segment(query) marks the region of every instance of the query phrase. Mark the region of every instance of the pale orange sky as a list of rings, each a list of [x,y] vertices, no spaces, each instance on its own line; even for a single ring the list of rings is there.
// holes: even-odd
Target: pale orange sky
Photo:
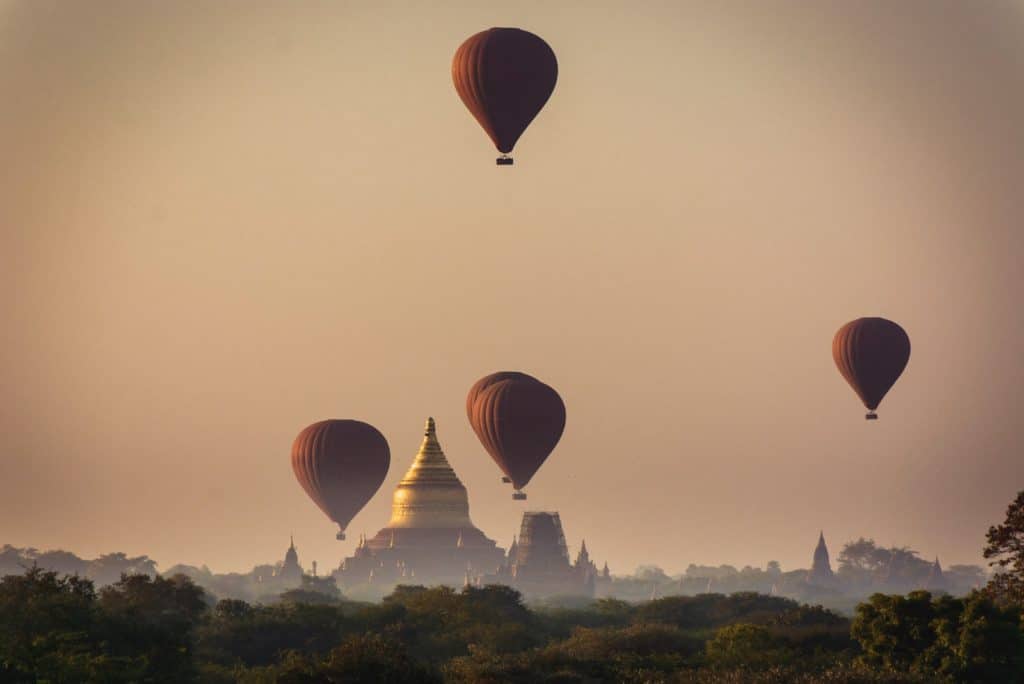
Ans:
[[[499,369],[527,370],[559,390],[569,410],[564,440],[527,489],[530,508],[558,509],[573,552],[581,540],[616,573],[650,562],[677,573],[693,562],[807,567],[820,528],[836,554],[843,541],[862,535],[954,562],[979,562],[984,533],[1024,484],[1022,380],[1024,257],[1024,7],[1021,3],[949,1],[548,3],[216,2],[0,0],[0,384],[0,543],[69,549],[85,556],[116,550],[229,571],[280,558],[293,532],[303,562],[330,569],[352,550],[296,483],[287,456],[297,431],[328,416],[375,424],[391,442],[393,465],[383,488],[349,528],[373,533],[387,522],[392,491],[418,449],[424,417],[435,415],[442,445],[470,493],[472,519],[505,546],[517,530],[521,511],[466,423],[463,397],[476,378]],[[494,167],[495,151],[453,91],[449,60],[463,38],[490,25],[524,27],[551,43],[561,72],[553,98],[516,147],[514,168]],[[914,345],[908,370],[870,424],[831,360],[831,337],[840,324],[862,315],[884,315],[904,325]]]

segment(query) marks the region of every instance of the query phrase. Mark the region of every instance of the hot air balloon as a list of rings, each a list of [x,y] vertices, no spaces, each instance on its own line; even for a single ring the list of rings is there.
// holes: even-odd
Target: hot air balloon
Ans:
[[[338,540],[345,539],[345,528],[376,492],[386,477],[390,462],[389,446],[383,435],[371,425],[355,420],[325,420],[311,425],[300,432],[293,444],[291,455],[292,466],[299,483],[314,502],[330,519],[339,525]]]
[[[558,65],[553,51],[543,39],[531,33],[515,28],[491,28],[469,37],[456,51],[452,64],[452,74],[455,87],[461,99],[502,154],[497,160],[497,165],[510,165],[514,162],[509,155],[517,141],[548,100],[557,82]]]
[[[472,406],[479,394],[485,389],[491,385],[501,380],[516,378],[526,378],[533,379],[529,376],[518,372],[497,372],[484,377],[477,381],[471,388],[467,395],[466,406],[467,414],[472,424]],[[501,482],[509,485],[512,481],[506,474],[501,477]]]
[[[484,377],[472,386],[467,397],[467,416],[472,427],[484,447],[516,490],[512,498],[519,500],[527,498],[522,490],[544,462],[557,444],[564,430],[566,417],[564,404],[555,390],[527,374],[516,372],[501,372]]]
[[[902,327],[894,322],[878,317],[868,317],[854,320],[841,327],[834,337],[832,349],[835,362],[840,372],[861,399],[868,411],[865,417],[868,421],[877,419],[876,409],[883,398],[901,375],[909,360],[911,348],[909,337]]]

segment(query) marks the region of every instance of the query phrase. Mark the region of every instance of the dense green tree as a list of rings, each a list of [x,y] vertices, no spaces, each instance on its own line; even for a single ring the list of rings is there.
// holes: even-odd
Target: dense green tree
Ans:
[[[875,594],[867,602],[859,605],[851,630],[853,637],[859,642],[863,652],[862,661],[869,665],[879,666],[898,671],[918,671],[925,661],[925,652],[936,642],[936,634],[932,623],[936,616],[930,592],[916,591],[906,596]]]
[[[204,660],[227,667],[243,666],[248,667],[273,665],[285,653],[292,651],[321,656],[337,645],[345,635],[358,629],[356,622],[346,619],[339,605],[284,603],[267,606],[251,606],[239,601],[221,601],[217,605],[211,618],[197,630],[197,650]],[[385,623],[374,627],[383,628]]]
[[[737,622],[762,623],[781,613],[797,607],[798,603],[790,599],[749,592],[738,592],[727,596],[720,594],[702,594],[694,596],[673,596],[648,602],[637,607],[634,614],[634,620],[640,622],[655,622],[675,625],[684,629],[711,629]]]
[[[447,681],[464,683],[547,682],[664,682],[671,673],[688,666],[687,661],[699,657],[703,646],[702,640],[670,625],[638,624],[622,628],[578,628],[568,639],[555,642],[541,649],[509,654],[497,654],[485,648],[471,648],[468,655],[454,658],[444,667]]]
[[[611,598],[603,598],[596,600],[591,600],[584,606],[568,608],[562,607],[532,607],[538,619],[538,628],[542,630],[544,639],[549,642],[558,639],[565,639],[578,627],[622,627],[630,624],[636,608],[627,602]]]
[[[208,608],[203,590],[186,577],[178,576],[168,579],[159,576],[139,575],[126,575],[118,582],[103,589],[100,594],[98,604],[103,614],[102,635],[112,654],[117,657],[138,659],[146,665],[138,678],[154,682],[181,682],[193,680],[196,675],[192,654],[195,628]]]
[[[987,533],[984,555],[997,570],[988,587],[989,592],[999,600],[1012,603],[1024,609],[1024,491],[1021,491],[1007,509],[1005,521],[1001,524],[990,527]]]
[[[929,592],[920,591],[904,596],[874,595],[868,603],[859,605],[851,632],[862,648],[861,661],[867,665],[900,672],[909,672],[971,682],[1024,682],[1024,635],[1021,630],[1019,613],[1013,609],[1002,608],[984,594],[976,593],[964,599],[943,596],[933,600]]]
[[[513,589],[502,585],[493,585],[481,588],[468,587],[459,593],[448,587],[434,587],[430,588],[401,586],[383,600],[385,605],[400,606],[403,610],[401,620],[390,628],[405,639],[413,656],[433,662],[439,662],[468,652],[468,645],[473,644],[498,652],[507,652],[520,650],[541,644],[541,633],[535,622],[535,616],[523,605],[521,595]]]
[[[951,655],[944,670],[961,681],[980,682],[1024,682],[1024,633],[1021,629],[1020,614],[1017,610],[1003,608],[992,602],[990,598],[980,593],[959,601],[963,607],[960,613],[956,632],[948,631],[949,636],[956,636],[948,644]]]
[[[22,575],[9,575],[0,580],[0,681],[27,682],[39,679],[60,682],[68,682],[87,679],[102,659],[96,627],[95,594],[92,582],[75,576],[63,577],[33,566]]]
[[[412,659],[401,643],[375,634],[353,636],[334,649],[325,658],[305,657],[297,653],[288,654],[279,666],[273,669],[273,681],[283,684],[439,684],[441,680],[438,673]]]
[[[515,590],[502,586],[451,588],[399,587],[380,604],[360,604],[338,598],[307,603],[297,596],[267,606],[226,599],[209,608],[206,594],[186,577],[126,576],[97,594],[90,581],[35,568],[0,580],[0,682],[201,682],[249,684],[382,681],[423,682],[440,681],[484,683],[524,682],[773,682],[1024,682],[1024,641],[1020,609],[980,591],[963,599],[917,591],[906,596],[876,595],[859,607],[854,622],[821,607],[751,592],[672,597],[635,604],[604,598],[529,609]]]
[[[706,646],[706,662],[715,667],[727,669],[741,668],[758,669],[766,669],[771,666],[784,664],[793,659],[793,654],[784,641],[775,635],[766,626],[744,623],[739,623],[720,628]]]
[[[320,604],[335,604],[341,602],[342,596],[333,577],[317,577],[309,575],[303,575],[300,587],[283,592],[280,596],[280,600],[295,603]]]

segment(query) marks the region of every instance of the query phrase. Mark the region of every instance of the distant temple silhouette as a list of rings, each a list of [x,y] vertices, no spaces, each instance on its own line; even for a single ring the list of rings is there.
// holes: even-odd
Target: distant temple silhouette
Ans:
[[[829,554],[822,530],[819,535],[819,539],[813,556],[812,568],[808,572],[806,580],[810,584],[825,586],[831,586],[835,581],[835,576],[832,570]]]
[[[380,594],[397,584],[444,585],[456,587],[500,583],[512,586],[531,597],[565,594],[593,596],[595,584],[609,577],[607,566],[599,573],[583,543],[574,565],[570,563],[558,513],[525,513],[518,540],[514,540],[508,554],[473,524],[469,516],[468,493],[449,463],[437,439],[435,421],[428,417],[423,441],[411,466],[395,490],[390,523],[368,539],[361,535],[354,554],[344,559],[333,575],[343,590],[374,585]]]
[[[938,557],[936,557],[927,577],[923,588],[932,591],[944,591],[947,587],[943,571],[940,563]]]
[[[595,563],[591,560],[584,539],[574,563],[570,563],[569,555],[559,514],[555,512],[526,512],[523,516],[518,540],[514,539],[505,562],[494,575],[479,578],[477,583],[500,583],[514,587],[526,596],[538,598],[562,595],[594,596],[597,585],[611,580],[607,565],[599,572]]]
[[[280,569],[276,575],[281,583],[297,586],[301,584],[302,578],[304,571],[299,563],[297,551],[293,537],[290,540],[290,546],[286,552],[284,561]]]

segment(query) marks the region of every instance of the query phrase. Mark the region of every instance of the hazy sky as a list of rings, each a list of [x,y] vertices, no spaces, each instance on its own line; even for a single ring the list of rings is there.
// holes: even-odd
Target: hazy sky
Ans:
[[[353,549],[297,485],[288,460],[292,438],[307,424],[327,417],[356,418],[375,424],[391,442],[392,468],[382,489],[349,528],[373,533],[387,522],[393,488],[412,461],[429,414],[453,466],[469,490],[473,521],[504,546],[517,530],[522,509],[466,423],[464,395],[476,378],[499,369],[525,370],[557,388],[568,407],[568,424],[560,446],[527,488],[529,508],[560,510],[572,552],[584,536],[593,555],[619,573],[650,562],[676,573],[692,562],[807,567],[820,528],[836,553],[843,541],[863,535],[953,562],[979,562],[985,532],[1024,484],[1023,362],[1024,3],[942,0],[851,2],[304,2],[0,0],[0,538],[0,542],[95,554],[115,550],[228,571],[281,557],[293,532],[303,562],[332,568]],[[549,104],[520,141],[512,168],[494,167],[495,151],[451,87],[450,59],[463,38],[492,25],[528,28],[548,41],[559,57],[560,79]],[[909,367],[871,424],[831,361],[831,336],[840,325],[861,315],[882,315],[902,323],[914,343]]]

